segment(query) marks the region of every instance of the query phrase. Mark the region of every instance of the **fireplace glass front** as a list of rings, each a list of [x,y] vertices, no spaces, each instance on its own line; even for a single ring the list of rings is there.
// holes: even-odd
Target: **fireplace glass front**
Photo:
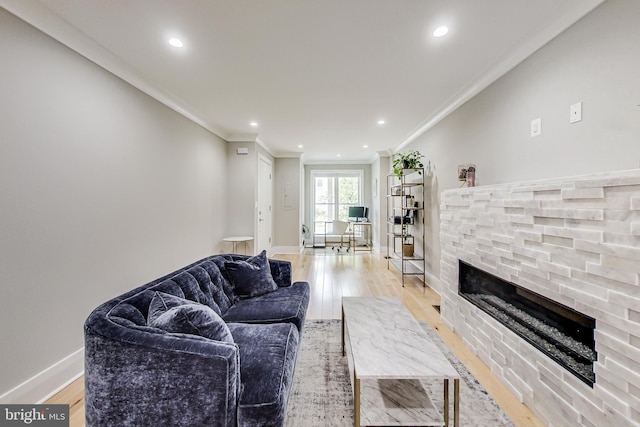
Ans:
[[[588,385],[593,386],[595,379],[593,365],[597,358],[594,339],[595,319],[510,282],[505,281],[493,275],[459,260],[459,295],[475,305],[544,353]]]

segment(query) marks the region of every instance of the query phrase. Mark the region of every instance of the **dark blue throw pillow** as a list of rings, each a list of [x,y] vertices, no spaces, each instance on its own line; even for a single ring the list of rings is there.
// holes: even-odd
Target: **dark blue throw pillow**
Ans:
[[[218,314],[212,309],[205,305],[168,294],[160,292],[156,292],[150,304],[149,313],[148,325],[154,327],[173,333],[182,333],[196,335],[219,341],[233,343],[234,341],[230,331],[226,324]]]
[[[225,267],[233,285],[235,294],[241,298],[249,298],[259,296],[276,290],[278,286],[273,279],[265,249],[259,254],[245,260],[225,262]]]

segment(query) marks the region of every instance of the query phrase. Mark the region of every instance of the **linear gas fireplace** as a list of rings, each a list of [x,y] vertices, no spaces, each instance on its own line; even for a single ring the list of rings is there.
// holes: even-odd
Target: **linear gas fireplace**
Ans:
[[[595,320],[570,308],[504,280],[459,260],[459,294],[497,320],[544,353],[584,382],[592,387],[595,381],[593,365],[597,358],[594,339]]]
[[[640,409],[638,402],[640,383],[640,246],[640,169],[624,171],[445,190],[440,193],[440,284],[442,320],[515,396],[535,413],[545,425],[586,427],[601,426],[640,426]],[[491,275],[470,272],[460,260]],[[507,324],[518,332],[510,332]],[[492,274],[507,282],[498,281]]]

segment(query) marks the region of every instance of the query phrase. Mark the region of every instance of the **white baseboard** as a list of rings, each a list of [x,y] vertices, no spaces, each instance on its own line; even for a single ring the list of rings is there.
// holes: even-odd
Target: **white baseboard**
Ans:
[[[84,371],[84,347],[54,364],[11,390],[0,396],[0,403],[5,404],[39,404],[45,401],[82,375]]]
[[[428,272],[426,272],[425,277],[426,280],[429,285],[430,288],[440,295],[441,295],[442,284],[440,279],[437,277],[433,275]]]

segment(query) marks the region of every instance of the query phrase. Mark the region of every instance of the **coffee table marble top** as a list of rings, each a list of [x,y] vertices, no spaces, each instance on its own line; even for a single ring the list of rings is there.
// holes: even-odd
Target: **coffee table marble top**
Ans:
[[[354,366],[359,379],[460,379],[459,375],[435,344],[431,342],[421,327],[398,298],[386,297],[343,297],[342,305],[347,324]]]
[[[453,422],[455,427],[459,427],[459,388],[460,376],[398,298],[380,297],[342,297],[343,351],[347,356],[354,397],[354,426],[370,425],[399,426],[449,426],[449,381],[454,380]],[[444,401],[443,414],[435,407],[421,381],[443,380]]]

